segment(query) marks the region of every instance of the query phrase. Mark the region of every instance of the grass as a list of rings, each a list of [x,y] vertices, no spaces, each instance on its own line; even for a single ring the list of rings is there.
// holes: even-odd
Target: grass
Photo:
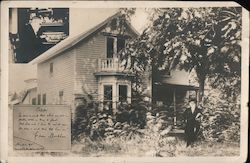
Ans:
[[[187,156],[239,156],[240,152],[240,148],[239,143],[235,143],[231,142],[228,143],[198,142],[194,144],[194,147],[190,147],[186,148],[186,144],[184,140],[176,138],[170,137],[161,138],[156,136],[150,137],[144,137],[135,136],[131,139],[127,140],[123,137],[118,137],[110,139],[105,139],[97,141],[92,141],[89,139],[84,139],[81,143],[77,143],[72,145],[72,153],[79,156],[104,157],[115,156],[119,157],[132,156],[141,157],[145,156],[150,157],[164,157]]]
[[[198,142],[194,144],[194,147],[190,147],[186,148],[186,144],[184,140],[180,139],[173,139],[173,137],[160,138],[156,136],[154,137],[142,137],[136,136],[129,140],[123,137],[117,137],[110,139],[105,139],[96,141],[92,141],[87,138],[84,139],[80,142],[72,144],[71,150],[66,152],[33,152],[29,151],[23,152],[19,152],[15,153],[15,156],[60,156],[91,157],[152,157],[167,157],[190,156],[239,156],[240,152],[240,148],[239,143],[234,143],[232,142],[228,143]]]

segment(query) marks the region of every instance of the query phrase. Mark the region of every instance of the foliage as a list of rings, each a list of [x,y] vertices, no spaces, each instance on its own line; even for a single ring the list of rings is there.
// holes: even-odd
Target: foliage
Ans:
[[[233,102],[230,98],[224,98],[223,94],[219,93],[216,95],[214,90],[213,92],[209,92],[205,97],[203,113],[204,117],[202,123],[203,132],[203,136],[206,140],[210,141],[227,142],[238,142],[239,144],[240,138],[240,103],[239,99]]]
[[[111,114],[109,114],[103,110],[100,102],[95,101],[90,97],[88,101],[85,97],[83,100],[83,104],[77,106],[75,114],[74,121],[72,127],[72,139],[78,141],[82,139],[87,136],[92,140],[98,140],[106,138],[110,138],[125,135],[129,137],[136,133],[139,134],[139,129],[143,128],[146,124],[146,117],[147,105],[142,101],[139,103],[131,103],[133,104],[122,103],[118,105],[118,112]]]
[[[97,109],[94,107],[98,108],[98,103],[91,101],[85,103],[88,105],[82,105],[78,107],[76,114],[78,115],[74,125],[75,126],[74,131],[78,131],[73,134],[77,142],[73,143],[73,151],[87,156],[92,156],[94,152],[96,156],[101,156],[111,154],[117,154],[122,155],[125,153],[128,155],[153,156],[160,157],[169,157],[181,155],[195,156],[207,154],[223,156],[238,155],[237,148],[231,148],[225,151],[227,153],[219,153],[220,149],[214,146],[214,142],[228,143],[232,142],[239,143],[239,129],[240,124],[239,119],[239,103],[228,103],[226,99],[220,98],[221,94],[216,95],[213,90],[210,94],[206,94],[204,103],[202,127],[203,139],[202,141],[199,140],[191,151],[185,148],[185,142],[181,139],[167,135],[171,129],[171,125],[165,120],[160,111],[160,109],[155,106],[150,106],[145,103],[137,103],[132,107],[138,106],[142,107],[146,114],[145,118],[139,117],[139,114],[134,114],[135,109],[131,108],[132,106],[125,104],[121,106],[116,114],[112,115],[108,115]],[[79,146],[81,148],[76,151],[75,146]],[[119,119],[119,115],[124,118],[123,120]],[[138,119],[142,121],[133,121]],[[90,111],[82,111],[86,109]],[[128,112],[128,110],[132,110],[132,112]]]
[[[17,92],[11,93],[9,93],[10,102],[12,101],[16,101],[15,100],[20,103],[21,103],[24,98],[28,92],[28,90],[21,90],[23,91],[19,91],[17,94]]]
[[[124,34],[128,27],[126,24],[130,22],[127,21],[129,21],[131,16],[135,13],[135,8],[120,8],[118,14],[117,12],[116,17],[109,21],[106,26],[106,30],[109,30],[106,32],[112,32],[114,34],[120,35],[124,35]]]
[[[135,71],[143,71],[148,67],[152,67],[152,74],[160,76],[162,73],[167,72],[176,67],[190,71],[194,69],[198,78],[200,89],[200,100],[204,92],[205,80],[208,78],[216,78],[215,82],[221,78],[230,76],[231,77],[240,76],[240,60],[241,49],[240,45],[241,37],[241,8],[230,7],[228,8],[168,8],[151,10],[153,11],[151,19],[152,23],[142,33],[140,37],[128,43],[126,48],[121,55],[121,58],[127,61],[126,66]],[[152,76],[153,81],[157,80],[157,76]]]
[[[72,139],[76,141],[81,141],[85,137],[89,137],[91,141],[95,141],[105,139],[111,139],[115,137],[123,136],[127,139],[131,139],[134,135],[146,135],[149,133],[154,132],[157,136],[157,133],[165,129],[170,130],[167,127],[171,124],[167,124],[165,121],[167,117],[166,113],[157,107],[153,105],[153,106],[147,101],[143,101],[143,96],[137,96],[139,97],[134,99],[130,105],[125,102],[120,102],[117,108],[117,112],[109,115],[102,108],[99,102],[94,101],[91,97],[88,99],[84,98],[83,103],[76,108],[76,110],[72,127]],[[142,129],[147,129],[147,132],[142,132]],[[166,130],[164,134],[167,134]]]
[[[72,140],[81,140],[84,136],[89,135],[91,131],[91,127],[90,126],[91,122],[96,115],[98,107],[99,104],[93,101],[91,97],[91,100],[89,100],[83,99],[83,103],[77,106],[76,109],[72,124]]]
[[[138,156],[161,157],[188,156],[234,156],[239,155],[239,143],[232,141],[216,143],[214,142],[220,139],[212,139],[212,141],[200,141],[196,142],[193,148],[186,148],[186,143],[184,140],[177,137],[172,137],[167,134],[171,129],[168,124],[164,127],[162,119],[155,114],[148,112],[146,117],[147,119],[147,124],[144,129],[139,129],[138,127],[130,125],[127,122],[123,123],[117,123],[112,129],[109,127],[105,129],[107,129],[106,136],[101,139],[94,140],[88,137],[83,137],[80,144],[73,144],[73,153],[78,154],[85,156]],[[231,135],[227,136],[231,136],[235,133],[230,131]],[[216,123],[218,124],[220,118],[218,118]],[[204,121],[205,124],[208,121]],[[228,129],[231,130],[232,128]]]
[[[240,44],[241,40],[241,8],[233,7],[222,7],[218,8],[177,8],[155,9],[151,10],[152,14],[150,19],[152,23],[143,31],[140,37],[128,43],[126,48],[120,56],[127,62],[126,66],[132,70],[139,73],[143,72],[149,67],[151,67],[152,73],[160,76],[174,68],[186,69],[184,70],[195,72],[200,88],[200,101],[204,94],[204,88],[206,84],[209,90],[203,99],[204,105],[203,137],[207,140],[220,141],[239,141],[240,117],[240,106],[239,102],[240,98],[241,68],[241,48]],[[152,76],[153,83],[157,80],[157,76]],[[218,92],[219,96],[214,95]]]

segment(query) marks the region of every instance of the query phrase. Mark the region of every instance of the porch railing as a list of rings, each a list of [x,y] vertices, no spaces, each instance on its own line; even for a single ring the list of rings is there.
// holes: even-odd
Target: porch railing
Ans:
[[[125,71],[125,70],[124,66],[121,63],[118,58],[109,58],[105,59],[99,59],[98,62],[98,69],[99,71],[110,72],[110,71],[115,72],[120,72]]]

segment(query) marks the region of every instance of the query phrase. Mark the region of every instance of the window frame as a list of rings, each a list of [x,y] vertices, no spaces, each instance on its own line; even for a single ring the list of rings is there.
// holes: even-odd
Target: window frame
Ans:
[[[126,84],[118,84],[118,101],[121,102],[128,102],[128,85]],[[124,86],[126,87],[126,98],[124,101],[121,97],[120,91],[121,93],[120,87],[121,87]]]
[[[35,97],[31,99],[31,103],[32,105],[36,105],[36,97]]]
[[[113,93],[114,89],[112,84],[103,84],[103,101],[102,99],[103,103],[103,107],[105,104],[105,103],[110,102],[110,106],[108,107],[113,108],[113,98],[114,100]],[[105,87],[109,87],[107,86],[111,87],[111,91],[110,96],[111,94],[111,99],[105,99]]]
[[[59,92],[59,104],[62,104],[63,103],[63,99],[64,91],[62,90],[60,91]]]
[[[50,75],[52,75],[54,72],[54,64],[55,63],[51,62],[49,68]]]
[[[106,36],[106,58],[110,58],[110,59],[116,57],[119,52],[126,47],[127,39],[125,37],[117,36],[113,36],[110,35]],[[108,41],[109,39],[113,39],[113,44],[112,49],[113,47],[113,53],[111,58],[111,56],[108,52],[109,52],[108,48],[109,50]],[[119,38],[120,40],[124,40],[124,47],[120,49],[118,49],[118,42]]]
[[[46,94],[47,93],[42,94],[42,105],[46,105],[47,101]]]
[[[120,36],[116,37],[117,41],[116,42],[117,46],[116,44],[117,48],[117,53],[116,51],[117,54],[126,47],[126,41],[125,37],[118,37]],[[124,44],[122,48],[120,50],[118,45],[119,43],[119,41],[117,40],[123,40],[124,42]]]
[[[114,48],[115,41],[115,37],[109,36],[107,36],[106,39],[106,58],[114,58],[115,52],[115,46]],[[111,45],[112,49],[112,54],[109,54],[111,50],[109,50],[110,46],[109,45],[109,39],[110,39],[114,40],[112,42],[112,47]]]
[[[41,105],[41,94],[38,94],[37,97],[37,105]]]

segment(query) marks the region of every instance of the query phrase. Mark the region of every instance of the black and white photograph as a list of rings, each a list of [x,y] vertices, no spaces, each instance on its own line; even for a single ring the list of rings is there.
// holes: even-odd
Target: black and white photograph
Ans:
[[[174,161],[189,162],[196,158],[200,158],[203,162],[211,160],[235,162],[247,160],[247,121],[249,50],[249,12],[238,4],[233,2],[213,4],[209,2],[203,3],[194,2],[190,3],[160,2],[140,2],[128,4],[120,2],[77,2],[73,3],[65,1],[57,4],[45,3],[28,5],[29,3],[6,4],[1,10],[7,21],[5,25],[1,23],[1,27],[6,26],[1,35],[5,50],[1,49],[1,79],[5,74],[7,78],[1,80],[1,115],[6,121],[4,125],[7,133],[1,136],[1,141],[7,146],[4,151],[7,157],[16,159],[6,162],[20,162],[19,158],[31,157],[38,158],[42,157],[61,158],[67,157],[82,158],[87,162],[87,158],[107,162],[130,162],[137,158],[139,162]]]
[[[32,60],[37,57],[56,44],[67,37],[69,33],[69,19],[68,21],[69,15],[69,8],[9,8],[9,17],[10,29],[9,34],[11,46],[10,49],[11,49],[9,58],[11,63],[28,63]]]

